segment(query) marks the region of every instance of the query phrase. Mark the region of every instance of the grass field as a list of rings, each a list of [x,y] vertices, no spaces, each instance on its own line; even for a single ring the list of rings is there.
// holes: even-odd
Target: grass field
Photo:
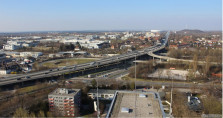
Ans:
[[[80,64],[94,61],[97,59],[91,59],[93,58],[89,59],[85,58],[86,59],[83,58],[79,59],[63,59],[55,61],[46,62],[41,65],[49,68],[55,68],[59,67],[68,66],[76,64]]]

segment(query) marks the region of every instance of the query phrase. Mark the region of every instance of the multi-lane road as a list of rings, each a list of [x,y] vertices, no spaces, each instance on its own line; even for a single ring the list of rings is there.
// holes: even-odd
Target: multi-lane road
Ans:
[[[169,32],[166,34],[165,41],[163,44],[157,44],[153,46],[143,49],[144,50],[135,51],[128,53],[120,55],[107,58],[103,58],[103,59],[92,62],[77,65],[73,65],[61,68],[52,69],[41,71],[30,73],[19,75],[17,75],[5,78],[0,79],[0,86],[7,85],[20,82],[32,80],[48,77],[50,77],[63,74],[66,73],[72,72],[76,72],[92,68],[96,68],[100,66],[104,66],[104,65],[116,63],[121,61],[133,58],[144,55],[148,54],[150,52],[155,52],[160,50],[164,48],[168,40]]]

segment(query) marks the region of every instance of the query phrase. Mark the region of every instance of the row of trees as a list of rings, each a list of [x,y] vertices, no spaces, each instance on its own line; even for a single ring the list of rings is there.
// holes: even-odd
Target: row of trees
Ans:
[[[213,73],[217,73],[221,72],[221,69],[222,67],[218,65],[211,65],[210,58],[210,56],[206,56],[205,59],[205,63],[201,65],[198,63],[198,59],[197,55],[194,55],[193,58],[193,62],[172,61],[170,61],[167,63],[160,64],[156,64],[153,60],[148,61],[148,63],[143,63],[137,64],[136,69],[136,74],[137,78],[140,78],[147,79],[149,74],[154,72],[156,70],[158,73],[158,78],[159,80],[163,72],[162,68],[166,69],[173,68],[184,70],[188,70],[189,74],[188,72],[187,78],[189,81],[194,80],[206,80],[213,75],[211,74]],[[129,73],[130,71],[129,76],[130,77],[134,78],[135,76],[135,67],[131,67]],[[167,69],[167,74],[169,78],[171,74],[171,73]]]
[[[173,101],[172,105],[173,103],[172,107],[173,111],[173,116],[176,117],[199,117],[197,113],[193,111],[189,110],[189,109],[186,103],[187,103],[187,97],[184,93],[176,91],[175,89],[173,92]],[[168,99],[170,99],[169,97]]]
[[[212,62],[216,62],[220,64],[221,64],[222,58],[222,50],[220,49],[196,49],[192,50],[186,49],[169,49],[168,54],[168,56],[175,58],[182,59],[188,59],[193,60],[193,57],[196,56],[197,61],[205,61],[205,59],[208,55],[209,57],[209,61]]]
[[[113,80],[98,80],[98,87],[101,89],[106,89],[121,90],[125,89],[130,90],[134,90],[135,88],[135,84],[134,82],[130,82],[124,83],[119,81]],[[97,86],[97,82],[94,78],[91,82],[91,86],[92,88],[96,88]]]
[[[200,114],[197,113],[189,109],[188,105],[186,104],[187,102],[187,97],[185,93],[174,90],[173,93],[173,106],[172,104],[173,112],[173,116],[176,117],[200,117]],[[201,95],[205,95],[207,97],[200,98],[201,100],[202,110],[201,112],[205,114],[221,114],[222,112],[222,105],[221,100],[217,99],[220,98],[212,94],[209,94],[208,90],[207,92],[207,88],[201,88],[202,91]],[[168,101],[170,101],[170,94],[166,94],[166,96],[165,96]],[[209,91],[213,91],[213,88],[212,90]]]
[[[60,44],[59,49],[61,51],[72,51],[76,48],[74,47],[78,47],[80,50],[82,48],[79,42],[78,41],[75,45],[71,43],[69,44],[62,44],[64,43]]]
[[[41,90],[37,92],[29,94],[25,93],[22,95],[18,95],[16,94],[21,94],[21,92],[16,92],[14,97],[10,98],[6,101],[0,103],[0,116],[4,117],[6,116],[10,116],[11,113],[13,113],[15,114],[16,109],[19,109],[20,111],[22,110],[18,108],[25,108],[29,114],[30,116],[30,109],[28,108],[36,108],[31,106],[39,106],[34,104],[36,103],[40,103],[38,102],[41,101],[45,100],[48,96],[48,95],[51,91],[55,89],[55,87],[52,88],[48,88],[48,89]],[[39,105],[41,109],[40,108],[38,112],[35,112],[35,116],[36,115],[42,110],[46,115],[46,111],[48,110],[44,109],[49,107],[44,103],[39,104]],[[43,108],[44,104],[47,106],[47,107]],[[39,85],[42,86],[42,85],[43,84]]]
[[[14,117],[19,117],[23,118],[24,117],[30,117],[34,118],[41,117],[52,117],[56,116],[54,115],[50,112],[48,110],[48,106],[47,102],[43,102],[45,103],[39,103],[44,105],[42,106],[32,106],[31,110],[27,110],[21,107],[17,109],[16,110],[13,116]]]
[[[152,73],[155,69],[153,65],[154,65],[154,64],[153,60],[151,60],[149,61],[146,63],[145,63],[141,64],[143,63],[137,64],[136,69],[136,77],[139,78],[147,78],[149,73]],[[135,76],[135,66],[130,68],[129,77],[130,77],[134,78]]]

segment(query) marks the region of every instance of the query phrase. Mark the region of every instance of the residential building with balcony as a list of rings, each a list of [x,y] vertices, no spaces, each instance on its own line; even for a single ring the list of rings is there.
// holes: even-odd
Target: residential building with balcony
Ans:
[[[52,92],[48,95],[49,104],[49,108],[51,112],[56,113],[58,113],[62,115],[62,116],[69,117],[74,117],[78,116],[80,108],[81,102],[81,90],[79,89],[70,89],[62,88],[58,88]]]

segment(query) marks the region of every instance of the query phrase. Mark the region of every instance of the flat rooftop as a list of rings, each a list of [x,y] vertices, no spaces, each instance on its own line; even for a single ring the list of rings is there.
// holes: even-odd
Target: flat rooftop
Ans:
[[[136,92],[133,91],[129,92],[116,92],[116,97],[115,95],[114,101],[111,105],[107,117],[115,118],[118,117],[153,117],[160,118],[165,117],[164,115],[163,108],[161,104],[160,98],[158,94],[159,93],[151,92]]]
[[[71,96],[69,95],[74,96],[78,91],[79,93],[80,89],[70,89],[62,88],[58,88],[56,89],[48,95],[68,95]]]

